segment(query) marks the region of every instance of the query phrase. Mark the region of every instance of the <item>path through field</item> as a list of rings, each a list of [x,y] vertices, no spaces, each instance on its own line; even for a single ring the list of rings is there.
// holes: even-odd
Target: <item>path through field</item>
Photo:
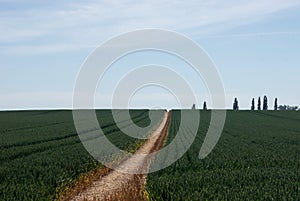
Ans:
[[[166,138],[169,124],[170,120],[170,116],[169,112],[166,112],[162,121],[156,129],[151,135],[151,136],[139,150],[131,157],[122,163],[116,170],[112,170],[108,175],[95,182],[88,188],[72,199],[72,200],[76,201],[87,200],[145,200],[145,196],[143,194],[143,187],[146,181],[146,175],[125,174],[118,171],[118,170],[148,170],[151,162],[151,158],[145,156],[145,155],[160,149],[163,143]]]

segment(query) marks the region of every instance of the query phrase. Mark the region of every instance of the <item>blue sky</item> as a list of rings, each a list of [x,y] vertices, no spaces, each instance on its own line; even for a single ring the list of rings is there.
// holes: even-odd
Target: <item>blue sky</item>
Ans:
[[[151,28],[161,28],[179,32],[197,42],[210,56],[218,68],[223,81],[226,93],[226,107],[231,108],[234,97],[238,97],[241,108],[249,109],[252,97],[267,95],[271,101],[268,105],[273,106],[273,98],[278,97],[280,104],[300,105],[300,91],[299,86],[300,76],[300,2],[296,0],[284,0],[220,1],[216,0],[206,1],[199,0],[189,1],[164,0],[160,1],[138,1],[134,0],[116,1],[52,1],[24,0],[0,0],[0,109],[53,108],[72,108],[72,93],[77,74],[82,63],[91,51],[106,40],[116,35],[136,29]],[[113,81],[134,66],[156,62],[172,66],[189,81],[196,93],[199,106],[205,99],[210,106],[209,94],[206,90],[202,81],[185,68],[181,62],[167,55],[146,52],[134,55],[116,64],[106,76],[106,84],[101,85],[96,95],[96,106],[103,107],[109,107],[109,98],[112,92]],[[158,88],[150,87],[143,90],[132,99],[131,107],[148,107],[159,104],[163,107],[178,107],[176,101],[168,92]]]

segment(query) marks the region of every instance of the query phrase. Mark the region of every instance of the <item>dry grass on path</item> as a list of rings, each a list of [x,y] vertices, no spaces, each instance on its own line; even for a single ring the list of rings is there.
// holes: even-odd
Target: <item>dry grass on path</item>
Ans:
[[[135,201],[140,201],[147,200],[147,196],[144,191],[144,187],[146,182],[147,174],[131,174],[123,173],[119,171],[115,170],[111,170],[106,176],[101,177],[97,180],[92,180],[92,184],[87,187],[81,189],[80,194],[78,191],[78,189],[74,192],[79,193],[75,196],[73,192],[74,198],[67,197],[63,200],[71,200],[76,201],[91,200],[118,201],[116,200],[124,201],[122,200]],[[150,165],[153,158],[147,157],[147,154],[160,150],[163,144],[166,140],[169,125],[170,121],[170,113],[166,112],[164,117],[161,123],[155,131],[151,135],[151,136],[141,147],[134,155],[120,164],[117,169],[124,170],[128,169],[129,170],[133,169],[147,171]]]

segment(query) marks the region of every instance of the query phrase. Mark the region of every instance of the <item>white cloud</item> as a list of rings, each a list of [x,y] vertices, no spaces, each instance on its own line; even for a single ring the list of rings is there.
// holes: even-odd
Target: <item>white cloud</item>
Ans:
[[[299,35],[300,33],[300,32],[258,32],[254,33],[255,32],[251,33],[235,34],[230,34],[214,35],[210,35],[205,37],[208,38],[230,38],[245,37],[249,37],[262,36],[266,36],[283,35]]]
[[[30,9],[7,10],[0,13],[0,43],[5,43],[5,50],[6,54],[31,54],[44,53],[56,51],[69,51],[77,47],[88,47],[95,46],[106,39],[116,34],[134,29],[151,27],[158,28],[170,29],[182,32],[189,35],[200,34],[213,34],[225,29],[249,23],[281,10],[299,5],[300,2],[295,0],[276,0],[272,1],[266,0],[242,1],[221,1],[217,0],[207,1],[176,1],[172,0],[154,1],[137,1],[127,0],[125,1],[91,1],[82,3],[62,4],[57,4],[56,8],[46,9],[45,7]],[[31,47],[21,52],[20,48]],[[33,46],[38,47],[38,52]]]
[[[9,56],[12,55],[16,56],[21,55],[37,55],[51,53],[70,52],[88,48],[92,49],[94,47],[91,45],[82,45],[84,44],[77,45],[73,44],[53,43],[54,44],[36,45],[16,45],[12,46],[0,47],[0,54]]]

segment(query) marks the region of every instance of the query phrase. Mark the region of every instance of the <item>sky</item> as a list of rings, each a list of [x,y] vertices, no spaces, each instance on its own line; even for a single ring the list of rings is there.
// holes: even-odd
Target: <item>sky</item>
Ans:
[[[269,99],[269,108],[273,107],[274,98],[278,98],[279,104],[300,105],[300,91],[299,86],[300,76],[300,0],[273,0],[233,1],[209,0],[180,1],[174,0],[150,1],[126,0],[122,1],[109,0],[105,1],[71,1],[9,0],[0,0],[0,110],[25,109],[72,108],[73,91],[77,76],[82,64],[92,51],[107,40],[117,35],[134,30],[149,28],[164,29],[174,31],[184,35],[197,43],[208,54],[215,64],[223,82],[226,96],[226,107],[231,109],[233,100],[237,96],[241,109],[249,109],[251,105],[251,100],[267,95]],[[123,75],[138,66],[156,63],[170,67],[185,78],[193,89],[197,98],[196,107],[201,107],[204,100],[210,108],[211,102],[210,95],[201,77],[195,75],[186,64],[170,55],[153,51],[146,51],[130,55],[113,64],[100,83],[95,94],[95,107],[110,108],[114,88]],[[160,107],[166,108],[189,107],[194,103],[186,101],[182,104],[167,90],[161,87],[147,86],[137,91],[129,102],[129,107],[139,108]]]

